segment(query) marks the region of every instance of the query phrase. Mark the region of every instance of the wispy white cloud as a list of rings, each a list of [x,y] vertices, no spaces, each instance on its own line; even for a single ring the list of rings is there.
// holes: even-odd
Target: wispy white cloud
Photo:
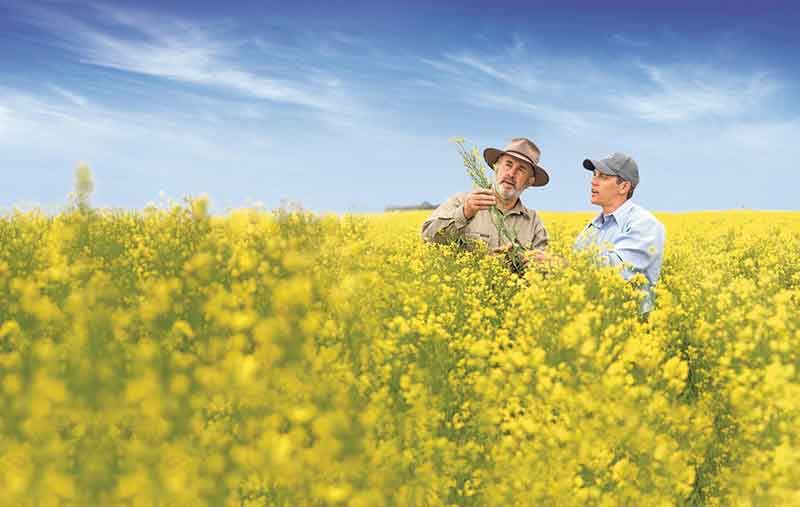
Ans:
[[[570,131],[588,126],[587,112],[571,105],[565,99],[565,91],[573,81],[565,79],[563,83],[560,79],[548,80],[539,77],[549,74],[541,69],[561,67],[554,75],[569,76],[584,73],[582,64],[567,68],[571,63],[555,63],[543,57],[534,58],[523,39],[515,35],[510,45],[496,52],[479,54],[474,52],[445,53],[439,58],[422,58],[421,62],[436,70],[437,74],[426,73],[424,82],[436,81],[441,88],[454,91],[455,98],[466,104],[504,112],[510,112],[534,118]]]
[[[617,44],[624,46],[630,47],[635,49],[639,49],[647,47],[650,45],[649,41],[639,38],[634,37],[624,33],[616,32],[618,33],[613,33],[610,37],[611,41]]]
[[[762,153],[780,160],[788,168],[794,168],[796,161],[800,156],[800,145],[797,141],[800,137],[800,117],[791,120],[781,121],[756,121],[735,123],[722,130],[719,138],[733,147],[732,153],[739,153],[742,148],[753,154]],[[741,164],[752,170],[760,171],[774,169],[765,163],[765,158],[754,158],[743,159]]]
[[[487,92],[481,92],[472,96],[473,103],[498,110],[507,111],[534,117],[562,127],[569,131],[575,131],[586,127],[590,124],[581,114],[567,110],[546,105]]]
[[[301,76],[290,77],[295,73],[289,68],[279,68],[281,78],[267,76],[264,70],[256,71],[243,64],[237,53],[239,42],[222,37],[183,20],[159,17],[145,12],[108,6],[94,6],[102,15],[105,25],[88,23],[57,12],[38,10],[31,20],[62,40],[67,48],[76,53],[80,61],[89,64],[192,84],[212,87],[237,94],[324,111],[338,112],[346,101],[341,100],[340,80],[326,72],[324,78],[308,79]]]
[[[467,54],[453,55],[455,54],[444,54],[445,58],[450,61],[465,66],[483,73],[499,81],[514,85],[518,83],[513,73],[508,70],[502,70],[488,63],[483,59]]]
[[[60,101],[56,103],[51,101],[46,98],[8,88],[0,88],[0,108],[5,111],[6,129],[11,135],[5,140],[9,141],[22,140],[27,135],[33,132],[38,125],[54,124],[54,122],[66,122],[74,125],[81,122],[78,117],[76,105],[68,102]],[[22,134],[16,140],[14,134]]]
[[[438,81],[441,87],[452,90],[465,102],[474,103],[477,98],[484,107],[521,112],[571,130],[579,129],[598,121],[617,121],[671,124],[713,117],[722,118],[761,113],[760,107],[780,89],[781,83],[773,72],[750,68],[743,73],[739,67],[734,71],[685,58],[677,63],[642,63],[641,59],[617,62],[612,72],[607,66],[585,59],[558,56],[546,48],[530,47],[520,36],[515,36],[509,45],[493,52],[445,52],[438,58],[425,58],[420,61],[434,71],[426,79]],[[649,53],[647,42],[618,32],[610,36],[615,42],[626,45],[642,55]]]
[[[342,45],[354,47],[369,47],[373,46],[372,42],[369,39],[349,33],[338,31],[332,31],[330,34],[332,40]]]
[[[491,54],[480,55],[473,53],[445,53],[442,61],[426,59],[422,61],[441,71],[467,78],[474,77],[487,77],[523,91],[529,92],[550,86],[538,77],[537,72],[528,62],[530,56],[525,53],[525,44],[517,39],[510,45],[495,55]]]
[[[0,134],[4,133],[10,127],[11,119],[11,112],[10,108],[6,107],[7,106],[0,105]]]
[[[437,84],[433,81],[428,79],[414,78],[409,81],[409,84],[422,88],[435,89],[437,88]]]
[[[76,93],[54,84],[50,84],[48,87],[55,93],[60,96],[72,103],[78,106],[82,107],[86,107],[89,103],[88,99]]]
[[[459,76],[463,74],[462,67],[438,60],[427,58],[421,58],[420,61],[425,64],[437,70],[442,73]]]
[[[763,72],[751,73],[744,76],[718,71],[702,66],[663,67],[650,64],[643,64],[639,67],[649,82],[646,91],[637,93],[627,92],[618,102],[638,117],[652,122],[669,123],[687,121],[709,116],[725,117],[735,115],[755,106],[761,101],[771,95],[779,88],[779,84]]]
[[[520,34],[514,33],[512,36],[512,42],[507,49],[508,54],[512,56],[523,54],[525,52],[527,45],[525,41]]]
[[[168,171],[171,165],[187,165],[194,161],[206,166],[240,162],[252,164],[251,156],[263,160],[268,152],[274,149],[271,133],[252,129],[250,125],[227,121],[222,131],[216,123],[203,118],[200,122],[202,113],[165,115],[160,113],[123,111],[93,103],[83,106],[58,99],[51,95],[43,95],[0,87],[0,146],[6,153],[29,154],[44,151],[43,158],[73,161],[84,159],[109,161],[118,167],[142,167],[137,172],[155,174]]]

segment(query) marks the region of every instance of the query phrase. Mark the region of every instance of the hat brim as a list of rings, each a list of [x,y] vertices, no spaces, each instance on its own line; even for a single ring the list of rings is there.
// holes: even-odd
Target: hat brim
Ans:
[[[585,169],[591,171],[597,170],[602,173],[608,175],[616,176],[617,174],[607,165],[601,160],[584,159],[582,164]]]
[[[523,157],[514,152],[509,152],[493,148],[488,148],[483,151],[484,158],[488,165],[494,170],[494,165],[499,157],[504,154],[508,155],[533,165],[534,173],[533,182],[530,183],[530,186],[537,187],[545,186],[549,181],[549,176],[546,170],[542,167],[526,157]]]

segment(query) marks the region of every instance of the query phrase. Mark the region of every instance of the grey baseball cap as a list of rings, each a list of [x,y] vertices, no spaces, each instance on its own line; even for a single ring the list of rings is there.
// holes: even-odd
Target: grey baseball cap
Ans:
[[[603,174],[618,176],[630,182],[635,188],[639,183],[639,173],[637,164],[630,156],[620,153],[613,153],[608,157],[600,160],[586,159],[583,162],[583,167],[588,170],[593,171],[596,169]]]

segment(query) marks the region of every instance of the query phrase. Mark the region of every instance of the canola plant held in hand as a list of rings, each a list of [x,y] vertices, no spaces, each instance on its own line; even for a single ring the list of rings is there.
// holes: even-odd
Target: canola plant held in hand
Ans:
[[[670,236],[654,310],[645,324],[637,316],[639,292],[611,268],[601,268],[570,247],[588,214],[543,214],[551,234],[551,249],[566,262],[519,276],[488,251],[425,244],[418,238],[423,213],[399,213],[360,217],[321,217],[303,213],[237,211],[223,217],[209,217],[201,200],[184,207],[118,212],[82,209],[50,217],[33,211],[0,218],[0,506],[337,506],[360,507],[458,506],[800,506],[800,361],[800,220],[797,214],[736,212],[660,215]]]

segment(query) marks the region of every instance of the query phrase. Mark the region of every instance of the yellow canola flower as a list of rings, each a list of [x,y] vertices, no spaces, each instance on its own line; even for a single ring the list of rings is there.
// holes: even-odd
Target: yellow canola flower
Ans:
[[[549,251],[564,261],[518,275],[487,249],[423,243],[418,234],[427,212],[319,216],[299,210],[237,210],[226,215],[211,216],[205,199],[149,207],[141,212],[93,210],[55,215],[17,212],[0,218],[0,505],[89,505],[329,505],[359,507],[557,505],[562,506],[675,505],[797,505],[800,401],[797,352],[800,348],[800,221],[797,213],[658,213],[669,234],[655,308],[644,323],[638,315],[640,293],[613,268],[598,266],[588,254],[574,252],[571,244],[593,213],[541,213],[551,238]]]

